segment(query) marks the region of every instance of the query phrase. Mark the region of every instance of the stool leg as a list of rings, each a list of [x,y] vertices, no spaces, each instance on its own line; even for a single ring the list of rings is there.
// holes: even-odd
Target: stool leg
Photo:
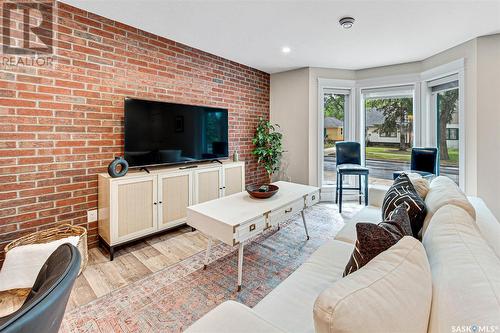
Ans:
[[[341,173],[339,177],[340,179],[339,196],[339,213],[342,213],[342,205],[343,187],[343,176]]]
[[[368,177],[369,177],[367,173],[365,176],[365,191],[364,189],[365,193],[365,206],[368,206]]]
[[[335,200],[335,204],[339,203],[338,202],[339,185],[339,174],[340,173],[336,172],[336,189]]]
[[[361,181],[361,175],[362,174],[358,175],[358,190],[359,194],[358,196],[359,200],[359,204],[361,204],[361,195],[362,191],[361,193],[362,188]]]

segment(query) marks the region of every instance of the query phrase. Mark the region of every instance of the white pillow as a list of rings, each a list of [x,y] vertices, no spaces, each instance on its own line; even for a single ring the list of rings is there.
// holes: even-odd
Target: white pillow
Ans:
[[[429,191],[425,199],[425,203],[427,208],[427,214],[423,226],[422,233],[425,234],[427,228],[434,214],[442,207],[449,204],[457,206],[463,209],[476,221],[476,213],[474,208],[460,188],[450,178],[443,176],[438,176],[432,180]]]
[[[313,313],[314,317],[315,332],[322,333],[341,332],[345,333],[372,332],[398,332],[427,333],[428,323],[432,299],[432,289],[431,274],[425,250],[420,242],[412,237],[406,236],[390,248],[377,256],[356,272],[336,281],[332,286],[322,292],[315,301]]]
[[[2,268],[0,272],[0,291],[22,288],[31,288],[34,284],[39,272],[43,265],[52,253],[62,244],[67,243],[77,246],[79,240],[79,236],[73,236],[43,244],[33,244],[15,247],[6,253],[6,257]]]
[[[407,174],[412,184],[419,195],[424,200],[426,196],[429,191],[430,187],[429,181],[421,176],[420,174],[416,173],[409,173]]]

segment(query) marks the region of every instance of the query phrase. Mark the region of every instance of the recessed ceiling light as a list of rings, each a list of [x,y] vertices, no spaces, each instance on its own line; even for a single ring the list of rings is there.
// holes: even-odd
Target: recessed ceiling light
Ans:
[[[355,19],[351,17],[344,17],[339,20],[340,25],[345,29],[350,29],[353,25],[355,21]]]
[[[285,46],[285,47],[282,48],[282,52],[285,54],[287,54],[291,52],[291,51],[290,47]]]

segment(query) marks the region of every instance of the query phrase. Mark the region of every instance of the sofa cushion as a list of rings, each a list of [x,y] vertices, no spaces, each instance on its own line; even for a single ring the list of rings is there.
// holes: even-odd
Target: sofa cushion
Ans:
[[[500,261],[481,236],[473,219],[468,212],[460,207],[452,205],[447,205],[440,208],[433,216],[423,239],[423,244],[426,250],[432,272],[433,290],[432,308],[429,325],[429,332],[450,332],[453,326],[460,326],[469,327],[474,324],[479,327],[487,325],[500,326]]]
[[[431,219],[433,214],[440,208],[448,204],[451,204],[463,208],[475,221],[476,215],[475,210],[465,195],[452,179],[444,176],[439,176],[432,180],[429,191],[425,199],[425,203],[427,207],[427,216],[424,223],[422,234],[424,234]]]
[[[234,301],[226,301],[209,312],[187,329],[185,332],[192,333],[200,332],[201,333],[232,333],[236,332],[247,333],[254,333],[281,332],[285,332],[271,323],[261,318],[250,308]]]
[[[426,214],[426,207],[423,200],[416,191],[407,175],[403,173],[395,180],[393,184],[387,192],[382,206],[382,219],[386,220],[391,212],[397,207],[402,204],[405,205],[409,216],[412,228],[412,232],[415,237],[419,237],[417,236],[423,225]]]
[[[406,236],[389,249],[376,257],[361,269],[336,282],[321,293],[314,305],[314,321],[316,332],[324,333],[337,332],[426,332],[432,296],[431,276],[425,251],[421,243],[413,237]]]
[[[374,184],[369,186],[369,191],[368,189],[369,197],[369,206],[379,207],[379,210],[382,206],[385,195],[390,186],[378,184]]]
[[[343,274],[344,277],[358,270],[375,257],[395,244],[405,236],[412,236],[411,227],[406,209],[402,204],[390,213],[390,219],[382,222],[377,225],[370,223],[356,223],[357,238],[353,252],[347,264]]]
[[[500,224],[489,208],[488,208],[483,200],[477,197],[468,197],[469,201],[473,206],[475,210],[476,214],[476,223],[479,229],[482,236],[500,259]]]
[[[355,215],[351,218],[346,221],[344,227],[336,234],[335,239],[341,241],[349,243],[354,244],[357,238],[356,235],[356,223],[361,222],[367,222],[376,224],[380,222],[380,207],[372,206],[368,206],[363,208]]]
[[[341,278],[346,263],[353,249],[353,245],[343,242],[333,240],[326,243],[322,246],[303,264],[293,273],[273,290],[252,309],[259,315],[259,316],[281,328],[288,332],[314,332],[314,327],[312,309],[317,296],[326,288],[337,280]]]
[[[430,188],[430,184],[428,180],[420,175],[415,173],[410,173],[409,176],[411,182],[417,192],[422,199],[425,199],[428,192],[429,192]]]

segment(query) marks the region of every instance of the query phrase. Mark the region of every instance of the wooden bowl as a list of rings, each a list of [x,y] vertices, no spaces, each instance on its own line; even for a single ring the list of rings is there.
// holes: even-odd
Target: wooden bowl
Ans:
[[[250,185],[246,187],[246,191],[253,197],[259,199],[264,199],[269,198],[276,194],[278,192],[279,188],[278,186],[270,184],[266,184],[265,186],[268,186],[268,191],[264,192],[265,191],[259,191],[259,188],[265,185]]]

